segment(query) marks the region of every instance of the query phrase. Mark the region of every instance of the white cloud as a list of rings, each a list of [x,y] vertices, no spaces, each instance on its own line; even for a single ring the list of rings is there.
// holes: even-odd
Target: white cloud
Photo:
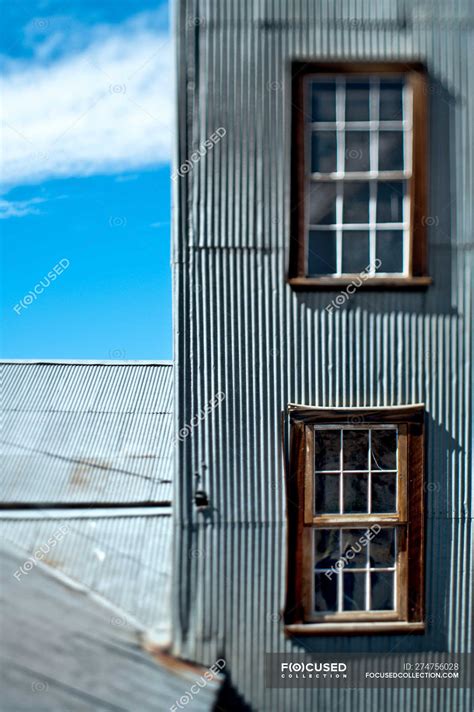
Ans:
[[[0,219],[7,219],[13,217],[23,217],[32,214],[39,214],[40,210],[36,206],[47,201],[43,198],[36,197],[28,200],[16,201],[0,199]]]
[[[91,174],[120,172],[170,161],[173,127],[173,105],[174,101],[172,48],[170,38],[163,30],[153,29],[159,24],[156,15],[146,13],[134,17],[121,25],[90,28],[67,28],[62,38],[63,53],[58,57],[58,32],[49,44],[55,46],[49,55],[44,45],[39,46],[34,62],[7,62],[1,85],[3,112],[3,182],[7,188],[52,177],[86,176]],[[81,34],[79,43],[76,35],[79,30]]]

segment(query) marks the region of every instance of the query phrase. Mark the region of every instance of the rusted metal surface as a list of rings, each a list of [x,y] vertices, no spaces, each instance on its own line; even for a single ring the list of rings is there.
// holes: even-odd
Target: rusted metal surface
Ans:
[[[428,712],[436,708],[463,712],[471,707],[468,691],[358,691],[266,690],[261,674],[264,652],[312,649],[328,651],[471,649],[472,633],[472,448],[472,83],[468,76],[473,27],[472,4],[467,1],[392,2],[281,0],[181,0],[177,3],[178,87],[179,111],[176,169],[220,126],[227,135],[175,183],[174,260],[175,372],[175,429],[177,433],[218,390],[226,394],[220,407],[176,447],[177,522],[175,651],[206,664],[220,651],[227,659],[234,686],[253,709],[291,712],[306,709],[397,710],[407,708]],[[322,407],[372,407],[422,403],[427,407],[427,519],[426,600],[428,631],[424,636],[388,636],[310,641],[286,640],[279,615],[284,603],[286,530],[283,462],[279,432],[281,414],[290,402]],[[338,310],[325,311],[335,293],[295,293],[286,282],[290,218],[290,60],[318,59],[423,61],[429,72],[429,213],[424,217],[428,229],[429,273],[434,283],[424,292],[358,292]],[[197,477],[210,502],[205,514],[193,505]]]

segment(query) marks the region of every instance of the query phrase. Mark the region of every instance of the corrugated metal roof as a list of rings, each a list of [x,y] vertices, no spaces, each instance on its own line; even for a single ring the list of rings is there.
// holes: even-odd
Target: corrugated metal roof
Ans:
[[[2,483],[3,507],[0,511],[0,535],[8,553],[15,552],[16,567],[4,572],[15,603],[13,620],[1,621],[11,643],[10,659],[2,668],[8,681],[11,709],[20,709],[28,695],[25,684],[35,691],[35,677],[47,681],[48,696],[35,696],[34,709],[78,709],[129,709],[136,705],[144,709],[156,709],[157,690],[168,696],[171,705],[188,681],[172,671],[157,667],[143,677],[144,691],[133,691],[138,676],[134,665],[147,663],[146,656],[121,638],[144,634],[156,644],[169,645],[171,633],[171,572],[172,528],[171,507],[163,504],[172,498],[172,365],[163,363],[3,362],[1,366],[2,426]],[[109,608],[90,617],[90,597],[94,597]],[[108,677],[116,668],[124,678],[117,686]],[[214,693],[201,697],[202,709],[208,709]],[[48,582],[44,572],[60,577],[62,584]],[[33,658],[41,649],[49,668]],[[29,635],[18,623],[18,609]],[[123,664],[116,660],[118,645]],[[34,592],[41,596],[40,610]],[[178,661],[169,661],[173,668],[179,667]]]
[[[172,497],[172,365],[161,363],[123,363],[1,362],[2,452],[2,496],[4,502],[27,503],[120,503],[170,501]]]
[[[129,616],[147,628],[154,629],[157,636],[167,642],[170,637],[170,597],[172,534],[172,520],[168,510],[162,515],[155,507],[153,515],[129,514],[123,517],[117,509],[113,516],[103,516],[96,510],[89,510],[89,518],[82,518],[70,512],[65,516],[52,516],[45,513],[39,518],[24,511],[22,520],[17,517],[8,519],[8,512],[0,520],[0,537],[25,552],[25,561],[36,552],[41,561],[107,599],[124,612],[124,617]],[[28,575],[19,574],[19,582],[28,585]],[[62,531],[63,535],[55,538],[57,533]],[[20,586],[18,596],[23,592]]]
[[[40,712],[89,712],[101,710],[112,712],[159,712],[169,709],[184,697],[193,704],[188,707],[195,712],[205,712],[212,708],[221,683],[220,679],[209,680],[203,677],[205,670],[176,659],[149,646],[142,630],[96,596],[70,585],[64,577],[58,577],[41,565],[35,566],[24,580],[19,581],[11,575],[22,563],[23,555],[9,544],[0,547],[0,584],[2,644],[0,648],[0,675],[2,691],[1,708],[3,712],[35,711]],[[123,583],[135,572],[121,576]],[[191,689],[198,690],[199,694],[192,694]]]

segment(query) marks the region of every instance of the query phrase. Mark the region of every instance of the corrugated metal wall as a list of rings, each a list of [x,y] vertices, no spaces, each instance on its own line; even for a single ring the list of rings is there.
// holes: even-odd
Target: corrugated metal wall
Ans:
[[[467,69],[473,53],[471,4],[466,0],[447,2],[283,0],[180,0],[177,5],[179,132],[178,167],[220,126],[227,135],[175,185],[174,295],[177,368],[175,372],[176,428],[181,428],[220,390],[227,397],[178,447],[175,472],[178,484],[176,567],[176,650],[190,657],[210,663],[218,654],[226,657],[235,686],[254,710],[400,710],[470,710],[468,692],[345,691],[265,691],[262,675],[264,652],[315,650],[336,651],[470,650],[472,611],[472,531],[471,406],[472,142],[472,82]],[[304,645],[284,638],[279,613],[284,602],[285,542],[284,476],[280,442],[280,414],[289,401],[324,406],[393,405],[425,401],[428,415],[427,464],[427,633],[423,636],[304,640]],[[293,293],[285,281],[289,236],[290,154],[290,59],[335,57],[425,60],[430,76],[430,128],[429,265],[434,284],[425,292],[357,293],[343,308],[328,315],[325,308],[335,293]],[[191,506],[196,477],[211,499],[212,515],[205,517]]]

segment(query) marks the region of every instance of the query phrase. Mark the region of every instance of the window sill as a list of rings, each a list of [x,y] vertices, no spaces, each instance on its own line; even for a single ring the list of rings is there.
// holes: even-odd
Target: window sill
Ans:
[[[424,633],[425,627],[424,622],[390,622],[386,622],[320,623],[298,623],[285,626],[285,632],[287,636],[318,635],[358,635],[391,634]]]
[[[386,290],[395,289],[405,289],[409,290],[418,289],[425,289],[432,284],[432,278],[427,276],[417,276],[415,277],[375,277],[367,279],[358,287],[354,284],[354,293],[360,289],[382,289]],[[324,277],[320,278],[298,277],[288,278],[288,284],[294,289],[298,291],[329,290],[340,290],[345,287],[352,285],[357,277],[352,278],[342,277]]]

